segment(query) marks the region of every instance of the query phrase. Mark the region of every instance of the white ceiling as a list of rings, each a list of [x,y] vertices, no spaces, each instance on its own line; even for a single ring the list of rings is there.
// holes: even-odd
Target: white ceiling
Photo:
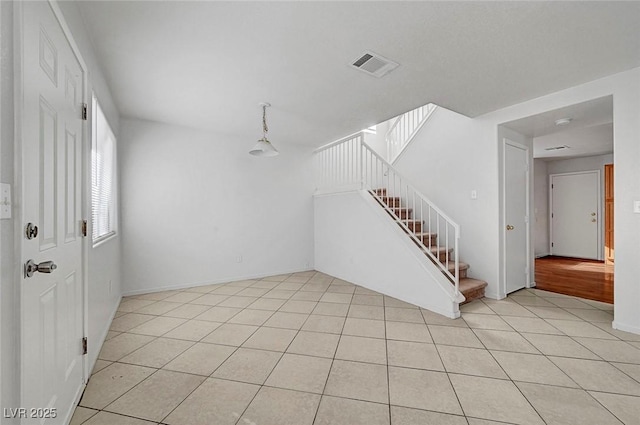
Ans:
[[[533,157],[547,160],[564,159],[605,154],[609,154],[613,152],[613,124],[609,123],[596,126],[579,128],[550,134],[535,138],[533,145],[534,149]],[[559,150],[554,150],[548,151],[544,149],[557,146],[567,146],[570,148]]]
[[[572,105],[503,124],[505,126],[526,136],[533,138],[533,157],[549,160],[606,154],[613,152],[613,100],[611,96],[608,96]],[[565,125],[556,125],[555,120],[566,118],[571,119],[570,123]],[[565,149],[548,151],[545,149],[559,146],[569,146]]]
[[[614,73],[640,66],[640,2],[273,2],[87,1],[78,3],[121,115],[194,127],[257,139],[261,131],[259,101],[272,102],[269,112],[270,138],[276,146],[283,141],[317,146],[389,118],[430,101],[471,117]],[[348,67],[364,50],[371,50],[401,64],[398,68],[380,80]]]
[[[611,96],[608,96],[596,99],[545,112],[534,116],[527,117],[504,124],[505,126],[526,136],[536,138],[554,133],[563,132],[580,128],[596,126],[613,122],[613,100]],[[555,121],[563,118],[567,118],[571,119],[570,123],[565,125],[556,125]]]

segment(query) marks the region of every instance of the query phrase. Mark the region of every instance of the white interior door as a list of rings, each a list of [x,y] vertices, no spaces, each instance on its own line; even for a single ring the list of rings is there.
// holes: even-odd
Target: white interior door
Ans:
[[[23,61],[22,82],[23,106],[21,112],[23,229],[29,222],[38,228],[37,235],[23,233],[22,246],[22,262],[30,260],[37,264],[51,261],[58,267],[52,270],[37,271],[29,278],[24,273],[21,283],[21,344],[22,406],[28,408],[49,408],[57,410],[55,419],[27,419],[26,423],[53,424],[64,422],[83,385],[83,288],[81,214],[83,129],[82,120],[83,71],[49,3],[39,2],[22,2],[22,47]]]
[[[529,199],[529,179],[528,162],[529,152],[527,148],[505,140],[504,151],[504,215],[505,219],[504,242],[505,251],[504,255],[506,290],[507,294],[527,286],[528,277],[529,251],[528,246],[528,221]]]
[[[590,171],[588,172],[554,175],[550,177],[551,189],[551,253],[554,255],[590,259],[599,259],[599,218],[598,214],[599,208],[599,198],[600,176],[599,171]]]

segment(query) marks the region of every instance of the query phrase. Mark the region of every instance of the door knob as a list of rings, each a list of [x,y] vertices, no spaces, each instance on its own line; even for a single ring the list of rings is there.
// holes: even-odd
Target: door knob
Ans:
[[[506,225],[506,229],[509,230],[513,230],[515,227],[512,225]]]
[[[596,216],[596,214],[597,213],[593,212],[592,211],[591,216]]]
[[[590,221],[595,223],[597,220],[595,218]]]
[[[57,265],[52,261],[47,261],[37,264],[31,259],[25,263],[24,268],[24,274],[25,278],[28,277],[32,277],[36,272],[47,273],[51,273],[57,269]]]

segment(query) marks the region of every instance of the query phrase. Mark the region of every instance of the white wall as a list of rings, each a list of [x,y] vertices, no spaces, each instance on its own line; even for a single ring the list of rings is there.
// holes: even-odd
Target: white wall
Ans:
[[[497,228],[498,200],[497,141],[488,146],[480,142],[478,136],[487,131],[482,122],[439,107],[434,111],[429,120],[418,133],[394,166],[424,194],[461,226],[460,243],[460,260],[470,264],[469,276],[487,281],[489,285],[486,290],[486,295],[497,299],[498,287],[497,252],[498,248]],[[471,200],[471,190],[477,190],[479,197],[475,200]]]
[[[388,120],[376,125],[376,134],[366,133],[365,134],[364,140],[374,151],[387,160],[389,160],[388,156],[386,139],[386,135],[392,122],[397,117],[395,117],[390,120]]]
[[[406,149],[412,149],[396,163],[401,172],[409,176],[412,181],[456,220],[460,222],[463,241],[460,257],[471,264],[470,275],[488,281],[487,296],[500,297],[498,290],[503,284],[502,267],[499,249],[503,228],[501,221],[499,197],[499,176],[501,171],[498,128],[500,124],[613,94],[614,114],[614,149],[616,158],[615,179],[615,235],[616,245],[615,326],[640,333],[640,282],[637,278],[640,272],[640,216],[632,212],[633,200],[640,200],[640,142],[640,67],[548,95],[477,117],[473,120],[439,108],[432,117],[430,123],[421,130],[425,143],[415,142]],[[478,201],[469,200],[470,189],[478,189]],[[444,121],[437,123],[437,116]]]
[[[459,316],[458,304],[454,302],[454,287],[404,232],[366,191],[356,191],[336,194],[314,196],[315,224],[315,247],[316,269],[373,290],[422,307],[452,318]]]
[[[532,232],[532,236],[534,244],[534,256],[539,257],[549,255],[549,206],[548,177],[547,162],[541,159],[535,159],[533,168],[534,190],[534,210]]]
[[[124,120],[119,144],[121,165],[122,191],[123,270],[126,293],[136,293],[297,271],[313,268],[313,220],[312,195],[314,188],[312,160],[312,148],[274,143],[282,154],[272,158],[260,158],[247,154],[255,141],[146,121]]]
[[[18,379],[16,366],[18,352],[17,351],[16,315],[17,295],[14,274],[14,220],[0,220],[0,406],[18,406],[17,393],[14,386]],[[14,190],[13,140],[14,136],[13,109],[13,2],[0,2],[0,182],[11,184]]]
[[[14,60],[14,9],[19,3],[2,1],[0,5],[0,35],[2,53],[0,57],[1,77],[0,85],[2,92],[0,122],[1,145],[0,176],[2,182],[12,183],[14,203],[12,220],[1,220],[0,293],[0,343],[1,375],[0,396],[3,406],[19,406],[19,335],[19,289],[20,276],[15,276],[14,271],[19,269],[22,259],[15,255],[14,236],[17,228],[21,227],[21,210],[15,200],[20,188],[15,186],[14,165],[15,144],[14,133]],[[88,316],[89,368],[93,365],[98,353],[102,340],[108,329],[111,317],[120,299],[120,238],[115,238],[98,248],[89,250],[88,263]],[[119,114],[115,107],[94,53],[76,4],[72,2],[59,2],[59,6],[72,33],[81,55],[88,68],[88,94],[94,90],[103,103],[105,111],[117,135]],[[112,292],[108,293],[108,281],[112,282]],[[85,203],[85,213],[88,217],[88,203]]]
[[[602,155],[562,160],[555,160],[547,162],[548,175],[584,171],[600,170],[600,197],[598,211],[600,239],[602,242],[598,248],[598,255],[600,259],[604,259],[604,168],[604,164],[613,164],[613,154]],[[547,189],[547,200],[548,198],[548,187]]]

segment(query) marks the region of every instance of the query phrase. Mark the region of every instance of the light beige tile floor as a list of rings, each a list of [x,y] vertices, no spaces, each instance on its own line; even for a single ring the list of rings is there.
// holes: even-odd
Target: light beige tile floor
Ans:
[[[312,271],[128,297],[123,300],[71,424],[268,425],[423,425],[560,424],[598,425],[613,424],[640,425],[640,336],[611,329],[613,306],[532,289],[521,290],[504,300],[478,300],[461,307],[462,317],[454,320],[321,273]]]

